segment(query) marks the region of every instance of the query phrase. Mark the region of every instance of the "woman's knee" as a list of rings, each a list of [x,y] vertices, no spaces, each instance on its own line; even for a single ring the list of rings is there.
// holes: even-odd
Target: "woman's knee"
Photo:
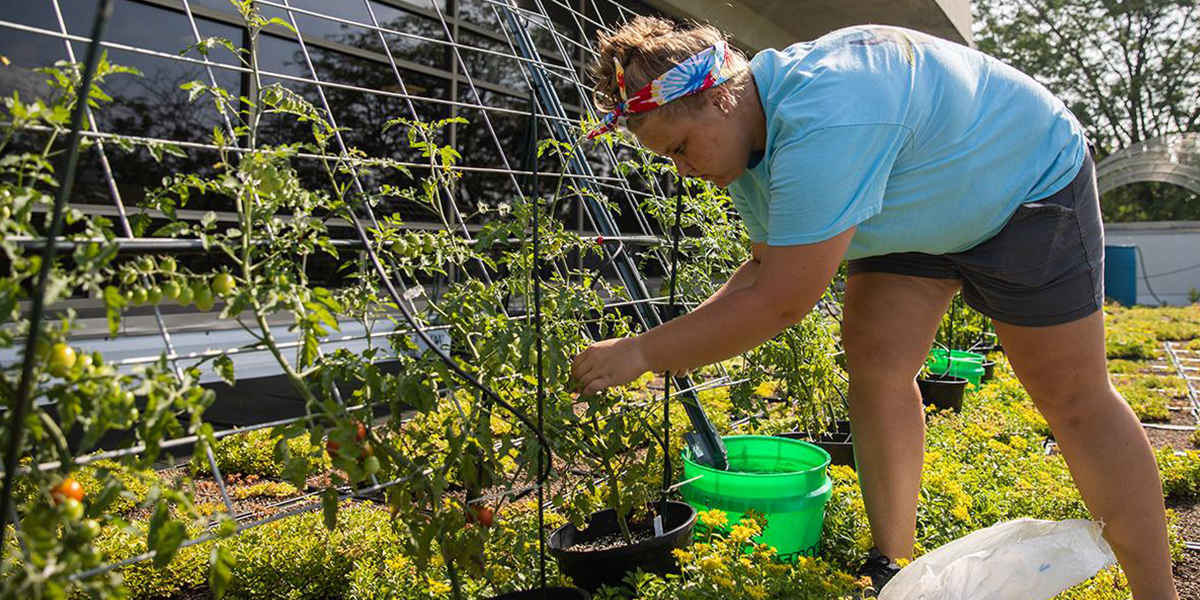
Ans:
[[[1120,394],[1106,378],[1102,381],[1056,385],[1041,385],[1031,389],[1026,386],[1035,405],[1053,428],[1072,428],[1085,425],[1090,419],[1103,414],[1110,414],[1112,409],[1122,410],[1128,408]]]

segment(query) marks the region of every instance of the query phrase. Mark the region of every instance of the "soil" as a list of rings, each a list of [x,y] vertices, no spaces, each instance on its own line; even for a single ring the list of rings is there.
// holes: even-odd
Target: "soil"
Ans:
[[[575,544],[568,549],[572,551],[589,552],[594,552],[627,546],[621,532],[615,532],[599,538],[590,542]],[[632,530],[631,535],[634,544],[651,539],[655,536],[652,530]]]
[[[1174,579],[1181,599],[1200,599],[1200,550],[1184,549],[1182,558],[1174,567]],[[1180,540],[1186,542],[1200,542],[1200,499],[1166,500],[1167,508],[1172,509],[1177,513],[1177,534]],[[1146,427],[1145,431],[1152,447],[1156,449],[1169,448],[1178,451],[1197,450],[1196,446],[1191,442],[1192,430],[1175,430]],[[1197,422],[1189,399],[1185,396],[1176,396],[1169,399],[1170,425],[1195,426]],[[1167,361],[1157,360],[1151,365],[1158,368],[1147,368],[1144,373],[1162,375],[1175,375],[1174,370]],[[1139,374],[1121,376],[1125,378],[1136,378]]]
[[[1145,431],[1150,441],[1152,447],[1157,449],[1162,448],[1169,448],[1180,451],[1193,450],[1197,449],[1190,441],[1191,431],[1180,431],[1151,428],[1145,428]]]
[[[1184,549],[1183,559],[1175,565],[1174,573],[1180,599],[1200,598],[1200,551]],[[1168,500],[1167,507],[1174,510],[1177,514],[1177,532],[1180,538],[1186,541],[1195,541],[1200,540],[1200,501],[1190,499],[1183,501]]]

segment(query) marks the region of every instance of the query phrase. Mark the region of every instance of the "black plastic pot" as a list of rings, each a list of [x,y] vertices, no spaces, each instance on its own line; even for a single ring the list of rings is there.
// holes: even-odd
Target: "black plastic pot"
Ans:
[[[984,373],[981,378],[981,382],[985,382],[994,379],[995,361],[985,360],[982,364],[984,369]]]
[[[917,381],[923,402],[927,406],[933,405],[940,410],[952,410],[960,413],[965,389],[968,381],[963,378],[946,375],[934,375],[928,378],[918,378]]]
[[[566,587],[549,587],[547,588],[512,592],[490,598],[489,600],[590,600],[590,594],[585,591],[578,588]]]
[[[547,542],[547,550],[557,561],[561,572],[571,577],[575,585],[593,593],[603,585],[620,586],[627,573],[640,568],[644,571],[660,574],[680,572],[673,554],[674,549],[691,545],[697,512],[687,503],[668,501],[663,518],[664,535],[630,545],[595,551],[571,550],[574,546],[590,542],[620,531],[615,510],[609,509],[592,514],[585,529],[579,531],[571,522],[552,533]],[[651,520],[646,522],[630,523],[631,530],[645,531],[654,525]]]
[[[776,434],[777,436],[809,442],[825,450],[830,456],[832,465],[841,465],[856,468],[852,442],[847,424],[846,432],[835,431],[818,434],[814,440],[806,432],[791,432]]]

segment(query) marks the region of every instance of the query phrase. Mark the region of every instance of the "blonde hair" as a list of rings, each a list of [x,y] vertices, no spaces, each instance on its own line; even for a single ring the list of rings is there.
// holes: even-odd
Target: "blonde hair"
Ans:
[[[662,18],[638,16],[611,33],[600,33],[597,45],[598,58],[591,68],[593,87],[597,90],[593,98],[597,108],[603,112],[611,112],[622,99],[617,85],[614,59],[623,67],[627,94],[632,94],[654,79],[693,55],[727,38],[721,31],[712,26],[695,23],[676,24]],[[737,74],[724,83],[699,93],[681,98],[655,109],[650,113],[662,111],[674,115],[701,107],[710,97],[711,92],[724,94],[729,107],[733,107],[749,75],[748,61],[742,52],[730,46]],[[634,125],[648,113],[639,113],[628,117],[629,125]]]

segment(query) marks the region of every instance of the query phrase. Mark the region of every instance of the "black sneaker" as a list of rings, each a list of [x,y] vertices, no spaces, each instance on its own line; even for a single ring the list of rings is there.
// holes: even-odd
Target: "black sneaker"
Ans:
[[[864,594],[863,598],[870,598],[877,597],[878,592],[902,569],[897,563],[888,557],[882,554],[875,548],[871,548],[865,561],[858,569],[855,574],[858,578],[867,577],[871,580],[871,588]]]

